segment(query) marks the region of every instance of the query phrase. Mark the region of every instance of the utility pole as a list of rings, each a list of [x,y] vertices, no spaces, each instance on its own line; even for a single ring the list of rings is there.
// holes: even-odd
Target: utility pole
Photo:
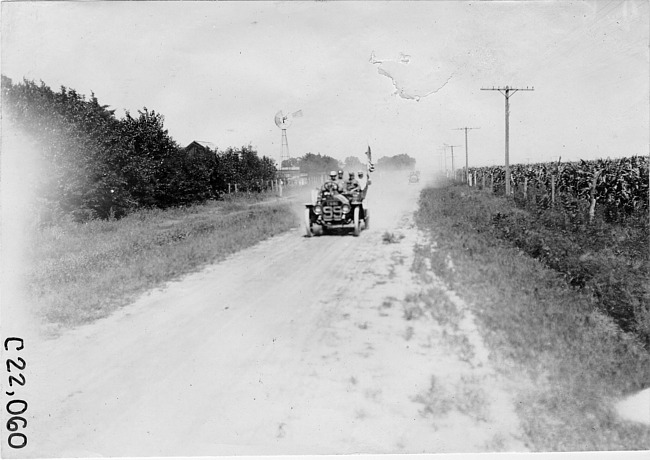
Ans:
[[[505,96],[505,176],[505,190],[506,196],[510,196],[510,177],[509,154],[509,99],[516,91],[534,91],[534,88],[512,88],[508,86],[503,87],[481,88],[481,90],[489,90],[498,91]]]
[[[460,145],[451,145],[445,144],[446,147],[450,147],[451,149],[451,156],[452,164],[451,166],[452,170],[452,174],[454,177],[455,180],[455,174],[454,157],[454,153],[453,151],[454,147],[460,147]]]
[[[467,131],[473,129],[479,129],[481,128],[476,128],[465,127],[461,128],[457,128],[454,130],[464,130],[465,132],[465,151],[466,155],[465,156],[466,162],[465,169],[466,183],[469,184],[469,180],[468,159],[468,138]]]

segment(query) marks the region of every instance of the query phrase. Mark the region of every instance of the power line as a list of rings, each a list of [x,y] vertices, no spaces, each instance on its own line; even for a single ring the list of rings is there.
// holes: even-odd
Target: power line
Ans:
[[[535,73],[542,69],[547,68],[550,60],[557,61],[559,55],[567,59],[575,49],[584,47],[587,53],[591,52],[592,48],[589,42],[583,39],[592,36],[596,30],[604,26],[599,23],[605,19],[607,20],[604,27],[612,26],[617,18],[612,18],[611,14],[625,3],[624,1],[615,1],[611,0],[602,6],[593,14],[589,14],[589,19],[581,25],[564,34],[561,39],[550,45],[541,53],[537,64],[532,72]],[[645,19],[644,15],[640,14],[639,17]]]
[[[505,190],[506,196],[510,196],[510,176],[509,153],[509,98],[518,91],[534,91],[534,88],[512,88],[508,86],[503,87],[481,88],[481,90],[487,90],[498,91],[505,96]]]
[[[572,41],[585,33],[589,34],[594,25],[599,22],[611,12],[623,3],[623,2],[618,3],[612,0],[608,2],[592,15],[589,15],[594,18],[573,29],[562,35],[562,38],[553,44],[546,47],[546,48],[541,54],[539,61],[542,67],[546,65],[548,60],[552,54],[558,51],[564,45],[568,44],[571,46]],[[606,12],[602,13],[606,8],[610,9]]]

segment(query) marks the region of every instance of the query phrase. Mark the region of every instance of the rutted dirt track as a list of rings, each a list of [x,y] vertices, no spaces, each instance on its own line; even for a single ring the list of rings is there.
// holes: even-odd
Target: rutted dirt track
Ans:
[[[21,455],[44,457],[61,456],[183,456],[233,454],[309,454],[477,452],[493,450],[525,451],[507,383],[489,365],[488,354],[462,301],[440,287],[441,293],[465,315],[453,326],[437,323],[430,314],[421,311],[413,296],[426,287],[410,270],[416,243],[426,242],[412,222],[420,187],[407,185],[405,177],[402,184],[392,185],[387,181],[373,185],[370,195],[372,226],[359,237],[334,235],[308,239],[296,230],[271,239],[148,295],[108,318],[41,343],[31,364],[30,445]],[[395,244],[384,244],[381,237],[387,230],[397,236]]]

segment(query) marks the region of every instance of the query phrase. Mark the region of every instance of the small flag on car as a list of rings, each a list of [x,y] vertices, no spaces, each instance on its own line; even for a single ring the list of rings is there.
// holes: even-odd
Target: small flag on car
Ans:
[[[372,162],[371,149],[369,145],[368,146],[366,154],[366,155],[368,159],[368,171],[369,173],[374,171],[374,166]]]

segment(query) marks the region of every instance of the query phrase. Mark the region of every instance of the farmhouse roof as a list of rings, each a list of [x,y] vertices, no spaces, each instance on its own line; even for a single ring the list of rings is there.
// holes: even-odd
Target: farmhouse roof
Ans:
[[[194,140],[186,147],[185,146],[185,150],[188,150],[194,146],[195,147],[200,147],[209,149],[214,150],[216,150],[216,144],[215,144],[211,142]]]

